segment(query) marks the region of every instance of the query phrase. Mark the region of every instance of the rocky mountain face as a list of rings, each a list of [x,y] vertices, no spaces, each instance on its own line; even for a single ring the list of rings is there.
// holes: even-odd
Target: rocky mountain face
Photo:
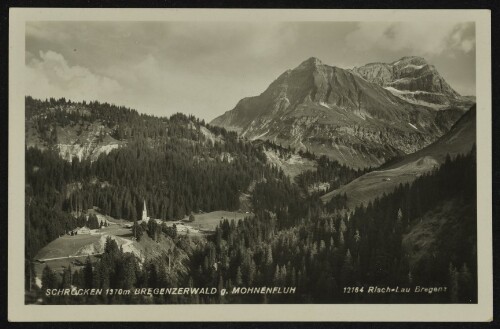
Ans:
[[[324,202],[328,202],[333,196],[347,194],[347,206],[352,209],[362,203],[366,204],[385,193],[390,193],[400,184],[410,183],[423,174],[432,170],[445,162],[447,155],[452,158],[469,153],[476,142],[476,107],[473,106],[455,123],[449,131],[433,143],[422,149],[414,153],[407,155],[396,161],[384,165],[383,168],[369,172],[334,191],[328,193],[321,197]]]
[[[70,125],[64,126],[60,124],[56,124],[55,120],[49,123],[48,117],[56,115],[67,117],[75,114],[81,115],[84,119],[88,114],[88,109],[80,104],[55,104],[51,107],[30,114],[31,102],[27,102],[27,113],[25,125],[26,148],[35,147],[41,149],[55,149],[64,160],[71,161],[74,157],[80,160],[87,159],[94,161],[102,154],[107,154],[112,150],[124,146],[126,141],[115,139],[114,130],[100,120],[90,121],[80,119],[73,121]]]
[[[273,82],[261,95],[242,99],[234,109],[214,119],[211,124],[237,131],[240,135],[249,139],[266,139],[285,146],[290,146],[329,157],[354,168],[361,168],[380,165],[391,158],[415,152],[429,144],[445,133],[463,113],[463,109],[452,107],[437,112],[432,106],[425,106],[396,95],[385,87],[383,82],[392,79],[391,71],[383,70],[374,75],[373,79],[381,82],[370,81],[356,72],[324,64],[316,58],[310,58],[294,69],[286,71]],[[459,97],[449,86],[442,83],[441,89]],[[417,88],[418,84],[407,84]]]
[[[476,106],[474,105],[460,117],[446,134],[441,137],[435,142],[421,150],[406,156],[400,161],[387,167],[389,169],[393,169],[419,160],[426,157],[432,159],[439,164],[444,163],[447,155],[453,158],[458,155],[468,153],[476,142]]]
[[[412,103],[425,105],[438,109],[453,107],[466,108],[470,107],[473,101],[458,94],[440,75],[434,66],[427,63],[426,59],[419,57],[412,56],[408,57],[404,57],[399,60],[392,63],[371,63],[361,67],[355,67],[351,71],[369,81],[385,88],[397,96]]]

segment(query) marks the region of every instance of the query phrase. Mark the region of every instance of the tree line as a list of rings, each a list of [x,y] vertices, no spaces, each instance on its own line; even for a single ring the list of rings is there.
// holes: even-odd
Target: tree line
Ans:
[[[169,253],[147,261],[142,267],[133,264],[132,258],[115,247],[110,247],[112,256],[105,256],[95,262],[88,261],[84,268],[78,271],[72,283],[78,287],[170,287],[174,286],[231,288],[237,286],[296,286],[298,293],[287,295],[171,296],[106,298],[94,297],[93,303],[285,303],[473,303],[477,301],[476,224],[475,149],[468,154],[446,159],[441,167],[416,179],[412,184],[401,185],[393,192],[376,199],[365,206],[360,206],[350,213],[328,212],[321,203],[290,192],[281,195],[272,181],[260,183],[259,192],[271,191],[264,198],[277,198],[267,204],[257,203],[255,216],[239,221],[222,220],[213,235],[203,239],[193,240],[187,235],[173,237],[163,233],[162,238],[175,243],[177,255]],[[447,286],[447,292],[438,294],[345,294],[344,287],[369,285],[410,287],[419,286]],[[438,216],[447,218],[435,233],[436,237],[427,253],[418,258],[404,245],[405,239],[419,231],[426,222],[443,219]],[[61,286],[65,275],[57,282],[42,283]],[[49,303],[71,302],[59,299],[45,300]],[[295,208],[290,205],[300,201],[303,206]],[[269,205],[277,205],[269,210]]]
[[[30,147],[25,150],[26,158],[26,210],[27,239],[30,243],[26,255],[30,260],[46,244],[61,235],[81,225],[77,218],[95,206],[103,214],[131,221],[140,220],[144,200],[147,204],[150,217],[166,220],[179,219],[194,212],[239,209],[239,195],[247,189],[251,182],[264,179],[285,179],[283,173],[266,165],[266,159],[262,149],[240,140],[234,132],[228,132],[224,129],[210,126],[191,116],[176,113],[169,118],[139,115],[136,111],[103,103],[73,103],[64,99],[41,101],[27,97],[26,102],[27,122],[36,122],[35,129],[51,132],[61,129],[73,129],[72,125],[88,122],[98,121],[110,127],[117,138],[126,140],[126,146],[102,155],[96,160],[73,158],[71,162],[63,160],[58,153],[56,136],[51,140],[52,133],[48,133],[48,147],[42,149]],[[201,126],[216,137],[214,141],[201,132]]]

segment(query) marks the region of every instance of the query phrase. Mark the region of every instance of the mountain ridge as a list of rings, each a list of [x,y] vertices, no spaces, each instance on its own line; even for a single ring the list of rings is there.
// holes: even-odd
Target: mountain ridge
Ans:
[[[456,122],[448,132],[433,143],[422,149],[380,169],[368,173],[335,190],[324,195],[320,198],[325,202],[329,202],[334,196],[346,194],[348,207],[352,209],[362,203],[366,203],[385,193],[389,193],[393,190],[400,184],[411,183],[417,178],[426,173],[445,163],[448,156],[453,158],[458,155],[463,155],[471,151],[476,140],[476,106],[474,105]]]
[[[393,157],[414,152],[431,143],[447,131],[463,112],[461,108],[451,107],[437,112],[434,107],[409,101],[403,97],[399,97],[382,85],[369,81],[351,70],[336,67],[325,64],[315,57],[310,57],[293,69],[285,71],[276,79],[259,95],[241,99],[233,109],[212,120],[211,124],[232,130],[249,139],[263,139],[324,155],[355,168],[362,168],[379,165]]]
[[[369,81],[377,84],[385,88],[390,91],[395,95],[412,103],[430,106],[436,109],[440,109],[451,106],[466,107],[471,105],[467,98],[462,96],[452,88],[438,72],[435,66],[428,63],[424,58],[416,56],[405,56],[398,60],[390,63],[379,62],[369,63],[363,66],[351,68],[351,71]]]

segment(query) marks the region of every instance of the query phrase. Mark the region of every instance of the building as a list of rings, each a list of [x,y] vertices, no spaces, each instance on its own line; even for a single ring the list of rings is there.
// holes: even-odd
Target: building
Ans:
[[[90,234],[91,232],[91,231],[88,227],[84,226],[84,227],[79,228],[75,231],[77,235],[86,234]]]
[[[142,215],[142,221],[146,222],[146,224],[149,220],[149,218],[147,214],[147,209],[145,200],[144,199],[144,203]]]

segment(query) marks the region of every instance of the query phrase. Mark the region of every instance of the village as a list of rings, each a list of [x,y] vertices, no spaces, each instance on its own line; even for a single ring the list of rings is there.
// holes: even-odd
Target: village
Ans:
[[[78,267],[83,266],[88,256],[92,259],[97,258],[104,253],[106,238],[112,238],[123,251],[131,253],[142,260],[148,252],[142,243],[139,243],[133,233],[134,222],[128,221],[101,214],[96,208],[87,210],[86,219],[86,225],[68,231],[42,248],[35,258],[36,283],[41,285],[40,278],[43,269],[47,263],[56,271],[62,272],[67,266]],[[148,215],[146,200],[144,201],[141,219],[136,223],[139,225],[153,221],[160,225],[164,224],[175,229],[177,234],[195,236],[201,236],[212,233],[218,224],[225,219],[237,221],[254,214],[242,211],[237,212],[223,211],[217,211],[206,213],[200,212],[175,221],[167,221],[153,218]],[[97,223],[89,223],[91,218],[97,218]],[[154,245],[147,248],[155,248]]]

